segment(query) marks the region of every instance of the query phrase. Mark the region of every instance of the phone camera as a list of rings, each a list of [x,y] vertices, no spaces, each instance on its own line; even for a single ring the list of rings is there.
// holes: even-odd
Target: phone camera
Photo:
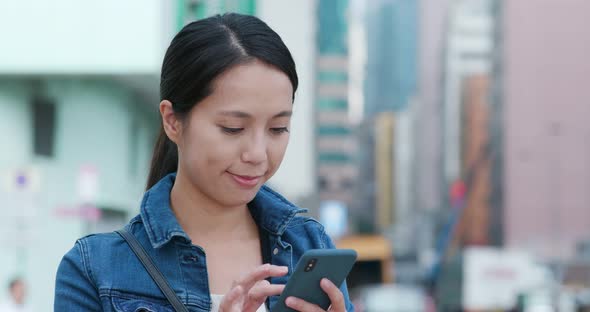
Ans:
[[[315,258],[311,259],[310,259],[306,265],[304,270],[305,272],[309,272],[313,270],[317,261],[317,259]]]

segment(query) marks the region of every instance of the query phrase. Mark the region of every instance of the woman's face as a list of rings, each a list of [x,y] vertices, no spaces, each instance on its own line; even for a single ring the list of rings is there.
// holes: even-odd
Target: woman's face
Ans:
[[[287,75],[275,68],[258,61],[254,61],[233,68],[218,77],[213,86],[213,93],[193,108],[182,126],[181,134],[177,142],[179,150],[179,170],[201,194],[224,206],[234,206],[246,204],[253,199],[259,189],[277,170],[283,158],[289,139],[289,132],[292,109],[292,85]]]

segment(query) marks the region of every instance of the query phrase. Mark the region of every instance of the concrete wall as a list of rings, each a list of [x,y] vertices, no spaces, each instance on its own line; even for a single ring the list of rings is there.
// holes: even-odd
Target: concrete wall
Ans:
[[[29,301],[33,306],[34,311],[51,311],[56,268],[64,253],[72,247],[76,239],[88,233],[92,222],[82,218],[60,214],[60,210],[73,210],[81,204],[78,191],[78,175],[82,166],[91,165],[97,169],[99,180],[95,205],[119,210],[131,217],[139,210],[139,200],[143,192],[149,159],[158,120],[146,112],[146,105],[139,102],[133,93],[109,80],[96,78],[86,79],[57,78],[46,81],[43,93],[56,101],[55,157],[33,156],[31,116],[29,101],[31,94],[31,85],[27,80],[13,79],[0,81],[0,163],[3,181],[17,168],[35,168],[39,178],[38,188],[32,195],[35,214],[27,220],[27,227],[32,229],[30,240],[23,240],[19,232],[10,239],[3,239],[0,245],[0,281],[3,291],[5,282],[16,274],[24,276],[29,286]],[[0,207],[3,215],[11,215],[23,200],[10,200],[11,191],[3,188],[0,198]],[[132,142],[130,132],[132,127],[138,128],[136,141]],[[131,146],[136,143],[136,159],[130,159]]]
[[[505,189],[505,225],[506,243],[511,246],[526,247],[548,256],[566,256],[572,253],[575,241],[590,237],[590,122],[590,90],[588,81],[590,76],[590,41],[588,35],[590,16],[590,2],[582,0],[528,0],[530,1],[504,1],[504,77]]]

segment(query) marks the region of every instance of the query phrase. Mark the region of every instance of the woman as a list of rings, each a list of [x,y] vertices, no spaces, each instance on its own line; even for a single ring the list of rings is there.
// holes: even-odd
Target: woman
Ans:
[[[162,119],[162,130],[154,151],[147,187],[141,206],[141,212],[124,228],[135,236],[167,280],[176,295],[190,311],[264,311],[273,306],[299,259],[306,249],[335,247],[321,225],[312,219],[296,215],[305,210],[299,209],[263,184],[276,172],[283,158],[288,143],[293,101],[298,82],[294,61],[280,37],[263,22],[255,17],[236,14],[226,14],[193,22],[182,29],[174,38],[166,53],[162,66],[159,109]],[[122,237],[115,233],[88,236],[77,241],[74,247],[64,256],[57,273],[55,300],[55,311],[173,311],[170,304]],[[332,300],[330,311],[353,311],[344,283],[340,289],[324,278],[320,285]],[[318,307],[291,296],[286,305],[298,311],[321,311]]]

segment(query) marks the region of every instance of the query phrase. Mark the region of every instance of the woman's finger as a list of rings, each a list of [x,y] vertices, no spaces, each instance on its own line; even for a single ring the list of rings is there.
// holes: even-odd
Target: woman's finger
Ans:
[[[329,297],[331,302],[331,306],[330,311],[342,312],[346,312],[344,297],[342,293],[339,288],[335,285],[327,278],[323,278],[320,283],[322,289]]]
[[[265,302],[267,297],[281,294],[285,286],[283,285],[274,285],[270,284],[267,280],[262,280],[255,284],[250,290],[247,295],[245,304],[244,311],[255,311]]]
[[[253,286],[248,293],[248,300],[262,300],[264,301],[267,297],[271,296],[280,295],[285,287],[285,285],[277,284],[270,284],[267,280],[263,280]]]
[[[244,300],[244,289],[239,285],[232,288],[223,298],[221,303],[219,307],[219,312],[241,312]]]
[[[236,285],[240,285],[246,290],[248,290],[254,286],[258,281],[263,280],[270,277],[275,277],[282,276],[288,273],[288,267],[272,265],[268,264],[265,264],[258,267],[254,270],[235,282]]]
[[[314,304],[308,302],[299,298],[293,297],[289,297],[285,300],[285,304],[290,308],[297,311],[304,312],[325,312],[325,310]]]

